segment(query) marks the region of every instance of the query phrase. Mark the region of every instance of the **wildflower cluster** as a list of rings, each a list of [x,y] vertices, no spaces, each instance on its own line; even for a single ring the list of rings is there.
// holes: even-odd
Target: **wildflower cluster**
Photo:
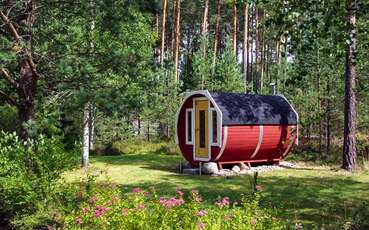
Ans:
[[[184,204],[185,200],[184,202],[183,198],[179,198],[173,197],[169,199],[163,198],[165,197],[160,197],[159,203],[163,205],[163,206],[167,208],[171,208],[175,206],[179,206],[183,204]]]
[[[222,199],[218,199],[215,203],[215,205],[221,208],[222,208],[229,205],[229,197],[223,197]]]
[[[108,210],[109,212],[109,208],[104,207],[99,205],[96,205],[94,213],[94,217],[99,217],[106,213]]]
[[[192,190],[187,194],[178,188],[173,196],[169,197],[157,197],[155,188],[150,188],[150,193],[140,188],[135,188],[129,193],[124,193],[117,188],[107,189],[107,186],[98,187],[92,192],[90,196],[85,198],[85,202],[83,202],[79,208],[68,214],[64,218],[63,229],[156,229],[249,229],[282,229],[279,221],[274,218],[267,209],[263,209],[258,206],[257,201],[252,201],[243,199],[238,206],[235,201],[231,207],[229,197],[223,197],[215,201],[214,205],[206,206],[198,190]]]

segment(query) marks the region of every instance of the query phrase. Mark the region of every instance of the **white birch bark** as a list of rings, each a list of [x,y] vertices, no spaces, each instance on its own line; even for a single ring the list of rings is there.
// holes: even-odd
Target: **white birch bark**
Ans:
[[[83,168],[87,168],[89,164],[89,157],[90,139],[90,124],[89,126],[90,120],[90,111],[89,107],[90,107],[89,103],[86,103],[85,106],[83,113],[83,132],[82,151],[82,166]]]
[[[89,114],[90,112],[89,119],[89,150],[94,150],[95,148],[94,144],[95,128],[95,117],[96,107],[94,105],[90,104],[89,109]]]

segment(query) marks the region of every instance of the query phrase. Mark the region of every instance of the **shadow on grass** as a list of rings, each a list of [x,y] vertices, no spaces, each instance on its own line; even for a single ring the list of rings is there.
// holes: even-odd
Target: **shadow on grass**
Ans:
[[[350,176],[339,175],[328,169],[322,170],[313,170],[309,168],[305,169],[286,169],[275,174],[272,172],[259,174],[259,184],[263,186],[261,205],[276,208],[280,217],[290,223],[302,223],[312,228],[315,226],[323,226],[328,229],[333,229],[342,228],[342,224],[354,215],[355,212],[359,207],[367,205],[365,210],[369,212],[369,183],[361,182],[356,180]],[[251,190],[248,175],[228,178],[218,177],[176,174],[172,173],[161,176],[161,182],[151,181],[136,183],[132,183],[128,185],[121,185],[124,191],[131,191],[133,188],[138,187],[145,189],[155,186],[158,196],[173,196],[177,187],[183,188],[183,190],[188,192],[192,189],[198,189],[203,198],[205,205],[213,204],[218,197],[227,196],[232,200],[239,200],[242,194],[250,194]],[[123,167],[126,165],[140,165],[141,168],[174,172],[175,170],[175,164],[179,162],[181,156],[170,156],[162,155],[145,154],[141,155],[131,155],[104,157],[95,158],[94,161],[110,165],[118,165]],[[322,175],[320,171],[327,171],[324,173],[333,173],[326,176]]]

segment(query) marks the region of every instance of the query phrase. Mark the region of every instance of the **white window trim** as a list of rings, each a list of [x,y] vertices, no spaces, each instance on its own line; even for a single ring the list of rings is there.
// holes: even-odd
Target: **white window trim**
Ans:
[[[178,110],[177,109],[175,124],[176,129],[175,132],[175,140],[176,144],[179,144],[178,129],[179,116],[181,111],[182,111],[184,103],[188,100],[187,99],[194,95],[199,94],[200,94],[209,99],[209,100],[217,111],[219,118],[220,121],[219,126],[221,127],[223,126],[222,121],[222,113],[219,107],[214,100],[208,90],[197,90],[199,91],[194,91],[186,93],[186,94]],[[219,139],[221,144],[220,147],[222,146],[222,136],[221,134],[221,139]]]
[[[187,108],[185,112],[185,141],[186,145],[193,145],[194,143],[194,120],[195,122],[193,108]],[[191,141],[188,140],[188,115],[189,111],[191,114]]]
[[[220,139],[220,120],[220,116],[218,114],[217,110],[215,108],[211,107],[210,109],[209,107],[209,115],[210,113],[209,124],[210,142],[210,146],[216,146],[220,147],[221,146]],[[217,132],[217,142],[214,142],[213,139],[213,111],[215,111],[217,115],[217,128],[216,126]]]

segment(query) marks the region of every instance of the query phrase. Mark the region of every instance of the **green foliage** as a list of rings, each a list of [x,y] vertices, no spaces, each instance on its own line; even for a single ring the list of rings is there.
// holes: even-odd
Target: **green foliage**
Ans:
[[[232,48],[230,41],[227,41],[226,46],[224,52],[221,57],[217,60],[215,68],[215,72],[213,77],[210,81],[208,88],[214,91],[231,92],[244,92],[244,83],[242,75],[240,66],[237,62],[237,60]]]
[[[32,139],[25,143],[21,143],[15,134],[7,134],[1,131],[0,136],[0,192],[0,215],[6,215],[16,218],[19,224],[23,222],[23,216],[27,219],[29,215],[36,212],[41,208],[47,207],[54,194],[54,189],[57,181],[60,177],[63,171],[70,169],[76,165],[76,151],[69,153],[65,151],[63,146],[57,137],[47,138],[40,136],[36,139]]]
[[[239,64],[237,62],[236,57],[232,49],[232,45],[229,40],[227,40],[225,49],[222,55],[217,57],[214,64],[213,62],[212,51],[210,48],[205,56],[199,51],[195,52],[192,58],[191,66],[192,66],[190,78],[188,79],[184,79],[184,84],[187,88],[192,90],[205,89],[212,91],[235,92],[244,92],[244,85],[243,78]]]
[[[19,126],[18,127],[17,113],[16,108],[12,106],[8,105],[0,105],[0,130],[2,130],[6,132],[14,132],[18,130]]]
[[[131,138],[133,139],[129,139],[113,143],[112,148],[116,150],[121,154],[138,154],[136,153],[142,154],[149,153],[153,154],[178,155],[179,151],[178,146],[174,142],[161,140],[160,139],[154,140],[149,141],[138,138]],[[109,152],[105,153],[109,155]]]
[[[259,206],[259,199],[257,195],[252,199],[243,197],[239,202],[235,201],[231,204],[228,197],[224,197],[217,200],[213,206],[205,209],[202,205],[202,198],[197,190],[193,190],[187,195],[178,188],[176,194],[169,197],[160,197],[153,186],[149,191],[145,191],[138,188],[134,188],[131,193],[124,193],[112,183],[101,182],[91,187],[91,183],[86,193],[88,201],[83,203],[76,209],[64,217],[64,225],[65,229],[84,229],[88,228],[97,229],[158,229],[162,228],[179,229],[282,229],[281,222],[272,216],[272,211]]]

